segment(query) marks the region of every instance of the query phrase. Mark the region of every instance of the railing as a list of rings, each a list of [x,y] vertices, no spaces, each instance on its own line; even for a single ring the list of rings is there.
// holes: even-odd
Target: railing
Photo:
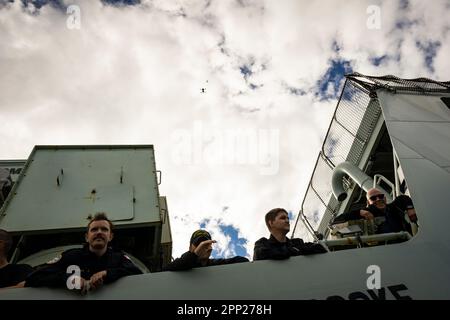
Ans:
[[[364,245],[373,246],[386,244],[391,241],[398,241],[407,240],[411,239],[411,235],[408,232],[403,231],[395,233],[389,233],[369,235],[355,236],[346,237],[341,239],[325,240],[318,241],[323,246],[329,251],[338,250],[343,247],[353,246],[358,247],[363,247]]]

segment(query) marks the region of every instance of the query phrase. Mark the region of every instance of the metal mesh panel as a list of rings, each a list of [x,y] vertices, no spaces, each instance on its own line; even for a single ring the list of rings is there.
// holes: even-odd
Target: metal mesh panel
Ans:
[[[338,201],[331,201],[334,197],[332,193],[331,186],[332,167],[321,153],[317,160],[314,172],[307,190],[302,206],[302,211],[303,217],[308,221],[301,221],[307,224],[307,228],[316,231],[325,215],[331,215],[335,213],[339,206]],[[298,225],[301,214],[300,214],[295,227],[293,235],[296,237],[304,237],[304,230],[302,230],[303,224],[302,226]]]
[[[338,200],[333,196],[331,196],[329,200],[327,208],[325,211],[321,221],[316,231],[320,230],[323,232],[328,226],[330,221],[335,217],[340,206],[340,204]]]
[[[335,120],[333,120],[332,125],[332,129],[329,133],[323,147],[323,154],[330,160],[333,165],[338,164],[346,160],[349,150],[354,140],[354,137],[344,129],[341,125],[337,124]]]
[[[336,213],[339,208],[339,203],[332,194],[331,181],[333,169],[336,165],[344,161],[349,161],[356,165],[358,165],[367,143],[372,133],[381,111],[376,99],[371,99],[369,91],[347,80],[345,84],[328,132],[322,147],[322,151],[317,160],[316,166],[302,204],[302,208],[293,231],[293,236],[305,235],[299,223],[299,218],[311,233],[324,228],[323,223],[327,223]]]
[[[367,89],[367,90],[372,92],[379,88],[384,88],[393,91],[405,91],[422,93],[429,92],[427,93],[438,92],[450,92],[450,82],[441,82],[425,78],[403,79],[390,75],[380,77],[366,76],[358,73],[354,73],[346,76],[349,79]]]
[[[368,93],[358,88],[350,81],[346,81],[344,88],[326,138],[323,145],[322,152],[329,159],[334,166],[344,161],[350,161],[355,164],[358,163],[363,152],[367,141],[380,114],[380,109],[378,104],[372,103]],[[372,112],[366,114],[369,104],[374,106],[368,109]]]
[[[293,231],[293,236],[311,239],[313,235],[317,238],[317,230],[324,229],[339,208],[339,203],[332,194],[331,184],[332,170],[338,164],[345,161],[358,165],[380,115],[381,111],[376,95],[376,90],[382,88],[394,92],[398,91],[424,93],[443,92],[450,93],[450,82],[440,82],[424,78],[410,79],[402,79],[392,76],[377,77],[367,76],[357,73],[348,75],[334,115],[317,161],[316,166],[302,204],[302,207]],[[306,231],[310,231],[310,235],[306,235]]]

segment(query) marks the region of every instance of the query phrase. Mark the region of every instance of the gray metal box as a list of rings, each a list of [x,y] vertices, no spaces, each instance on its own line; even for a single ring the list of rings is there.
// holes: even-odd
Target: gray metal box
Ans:
[[[141,145],[137,146],[35,146],[18,180],[0,212],[0,227],[11,232],[41,232],[85,228],[89,217],[97,212],[105,212],[118,228],[128,225],[139,226],[147,226],[161,223],[158,188],[155,164],[154,150],[152,145]]]

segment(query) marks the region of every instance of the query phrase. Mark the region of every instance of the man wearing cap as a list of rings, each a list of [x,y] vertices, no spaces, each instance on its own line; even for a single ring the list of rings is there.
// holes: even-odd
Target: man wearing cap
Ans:
[[[405,195],[400,195],[391,203],[387,204],[385,194],[376,188],[371,188],[366,192],[367,204],[366,208],[355,210],[338,216],[334,221],[334,223],[361,219],[371,220],[375,217],[384,217],[385,221],[378,225],[376,233],[385,233],[407,231],[412,235],[411,226],[404,218],[406,213],[412,223],[417,223],[417,217],[411,198]]]
[[[209,259],[212,251],[212,244],[216,242],[206,230],[197,230],[191,235],[189,251],[185,252],[181,257],[176,259],[165,267],[163,271],[172,271],[187,270],[192,268],[228,264],[244,262],[250,261],[246,257],[237,256],[227,259]]]
[[[286,236],[290,229],[290,226],[288,214],[286,210],[282,208],[276,208],[269,211],[265,216],[265,221],[270,233],[270,238],[268,239],[264,237],[256,241],[254,249],[254,260],[274,259],[277,260],[286,259],[292,256],[304,255],[327,252],[327,250],[321,245],[317,243],[305,243],[301,238],[294,238],[290,239]]]

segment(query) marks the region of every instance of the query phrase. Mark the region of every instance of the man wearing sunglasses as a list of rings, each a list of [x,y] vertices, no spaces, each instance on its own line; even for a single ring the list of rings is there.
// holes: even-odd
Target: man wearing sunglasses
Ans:
[[[368,203],[365,209],[355,210],[349,213],[345,213],[338,217],[334,222],[341,221],[355,220],[363,218],[368,220],[372,220],[376,217],[384,217],[385,221],[380,224],[377,229],[377,233],[385,233],[405,231],[412,233],[410,226],[405,219],[405,211],[411,222],[416,223],[417,221],[417,217],[411,198],[405,195],[399,195],[392,203],[386,204],[386,198],[383,192],[376,188],[372,188],[367,191],[366,198]]]
[[[174,271],[187,270],[192,268],[210,266],[246,262],[250,261],[247,258],[238,256],[226,259],[209,259],[212,251],[212,244],[216,242],[206,230],[197,230],[192,235],[190,241],[189,251],[185,252],[181,257],[176,259],[167,265],[164,269],[164,271]]]

